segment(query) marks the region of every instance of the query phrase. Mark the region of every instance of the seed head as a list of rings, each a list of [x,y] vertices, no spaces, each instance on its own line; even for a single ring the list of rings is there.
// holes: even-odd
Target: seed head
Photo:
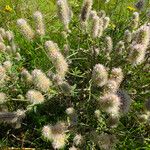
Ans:
[[[52,84],[48,77],[46,77],[46,76],[41,70],[35,69],[32,71],[32,75],[33,83],[37,89],[38,88],[40,91],[44,92],[47,92]]]
[[[38,11],[37,10],[34,14],[34,18],[36,23],[36,31],[38,35],[43,36],[45,35],[45,29],[43,17],[42,13]]]
[[[83,142],[83,138],[81,134],[76,134],[76,135],[73,140],[73,144],[76,146],[78,146],[82,144]]]
[[[6,48],[5,44],[1,42],[0,43],[0,52],[5,52]]]
[[[5,79],[6,75],[6,70],[1,64],[0,66],[0,81]]]
[[[116,93],[118,89],[118,85],[116,81],[114,80],[108,80],[106,84],[104,85],[103,92],[103,93],[107,94],[105,93]]]
[[[105,40],[106,44],[106,49],[105,50],[108,55],[112,50],[113,48],[113,42],[111,37],[107,36],[106,36]]]
[[[34,104],[39,104],[44,102],[44,97],[39,91],[35,90],[29,90],[26,95],[27,100]]]
[[[111,115],[118,116],[119,116],[119,112],[120,106],[121,105],[120,98],[115,94],[105,94],[104,96],[100,97],[99,104],[103,110],[107,113]]]
[[[101,18],[105,18],[106,16],[106,12],[103,10],[102,10],[98,12],[98,16]]]
[[[61,122],[58,122],[57,124],[53,126],[51,125],[44,126],[42,132],[43,136],[47,139],[51,141],[52,141],[53,148],[58,149],[63,148],[65,146],[66,138],[65,130],[66,130],[65,124]]]
[[[64,26],[66,31],[70,30],[69,29],[69,24],[71,20],[72,14],[72,12],[69,7],[67,0],[57,0],[58,12],[60,18]]]
[[[94,16],[93,19],[92,32],[92,36],[93,38],[97,38],[99,35],[99,17],[98,16]]]
[[[116,46],[116,52],[120,54],[124,54],[123,53],[125,50],[125,46],[123,41],[119,41]]]
[[[118,85],[119,86],[123,80],[123,76],[124,78],[123,73],[121,68],[113,68],[110,75],[110,80],[112,80],[116,81],[116,82]]]
[[[139,24],[139,13],[138,12],[134,12],[133,15],[131,22],[131,26],[134,31],[138,26]]]
[[[126,44],[130,43],[132,39],[132,35],[130,31],[128,30],[126,30],[124,34],[124,41]]]
[[[0,34],[4,40],[6,37],[6,33],[4,28],[0,28]]]
[[[95,86],[101,87],[104,86],[107,82],[108,78],[108,74],[106,68],[101,64],[96,64],[93,70],[92,75],[92,80]]]
[[[107,29],[108,26],[110,22],[110,18],[109,17],[105,17],[104,19],[103,17],[103,28],[104,30]]]
[[[57,44],[51,41],[47,41],[45,44],[45,47],[50,58],[51,58],[52,62],[54,65],[56,69],[57,74],[63,78],[64,78],[66,73],[67,73],[68,69],[68,65],[65,59],[62,54],[61,54]]]
[[[28,83],[32,83],[32,75],[27,71],[29,70],[23,69],[21,73],[22,76],[24,80]]]
[[[22,19],[18,19],[17,22],[18,26],[19,26],[22,33],[29,41],[34,39],[35,36],[33,31],[29,25],[26,21],[27,20],[25,20],[21,18]]]
[[[80,17],[81,21],[82,22],[86,22],[89,18],[92,7],[93,3],[93,0],[84,0],[83,3],[82,9],[81,12],[81,19]]]
[[[11,70],[12,66],[12,62],[10,61],[5,61],[3,64],[3,66],[7,72],[8,71]]]
[[[0,93],[0,104],[2,104],[6,102],[7,101],[7,97],[5,93],[1,92]]]
[[[14,40],[14,35],[12,31],[6,31],[6,37],[9,42],[13,40]]]

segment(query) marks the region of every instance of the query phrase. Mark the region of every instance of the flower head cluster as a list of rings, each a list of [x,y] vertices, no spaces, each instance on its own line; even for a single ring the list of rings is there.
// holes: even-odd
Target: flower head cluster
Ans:
[[[116,52],[120,54],[124,54],[123,53],[125,49],[125,45],[123,41],[119,41],[116,46]]]
[[[74,138],[73,139],[73,144],[76,146],[78,146],[82,144],[83,142],[83,138],[81,134],[76,134]]]
[[[63,55],[61,54],[57,44],[51,41],[47,41],[45,44],[45,47],[47,51],[47,53],[51,59],[52,62],[55,67],[57,74],[63,78],[64,78],[66,73],[67,73],[68,69],[68,65]]]
[[[109,17],[105,17],[104,19],[103,17],[103,26],[104,30],[107,28],[110,22],[110,18]]]
[[[87,21],[89,18],[92,7],[93,4],[93,0],[84,0],[81,12],[81,22],[87,22]]]
[[[57,0],[58,12],[61,20],[64,26],[66,31],[70,30],[69,29],[69,24],[71,20],[72,14],[72,12],[70,8],[69,7],[67,0]]]
[[[4,62],[3,61],[3,66],[7,72],[8,71],[11,70],[12,66],[12,62],[8,60]]]
[[[103,92],[103,93],[107,94],[105,93],[116,93],[118,89],[118,85],[116,81],[114,80],[108,80],[106,84],[104,85]]]
[[[103,95],[101,98],[100,96],[99,104],[104,111],[109,114],[113,116],[119,116],[119,111],[121,103],[120,98],[115,94],[107,94]]]
[[[5,44],[2,42],[0,42],[0,50],[1,52],[5,52],[6,48]]]
[[[111,93],[116,93],[119,88],[120,85],[123,79],[123,73],[121,68],[113,68],[110,74],[110,76],[108,80],[103,89],[103,93],[105,94],[108,93],[106,94]]]
[[[40,91],[44,92],[47,92],[49,89],[51,85],[51,81],[49,79],[42,71],[38,69],[34,69],[32,72],[32,75],[33,83],[37,89],[38,88]]]
[[[53,125],[47,125],[43,127],[42,133],[44,137],[45,138],[51,141],[52,141],[53,148],[58,149],[63,148],[65,146],[66,138],[67,138],[65,133],[66,129],[66,127],[64,123],[62,122],[58,122],[58,123],[52,126]]]
[[[132,38],[132,33],[128,30],[127,29],[124,33],[124,41],[127,45],[128,44],[131,42]]]
[[[101,64],[96,64],[93,70],[92,75],[92,80],[94,85],[100,87],[104,86],[106,83],[108,79],[108,73],[105,67]]]
[[[6,70],[1,64],[0,67],[0,88],[4,83],[7,75],[6,74]]]
[[[100,20],[98,16],[97,15],[92,18],[93,20],[92,32],[92,36],[93,38],[97,38],[99,35],[99,30],[100,24],[99,20]]]
[[[10,124],[11,124],[16,128],[20,128],[21,126],[21,122],[22,120],[25,116],[25,111],[23,110],[18,110],[15,112],[0,112],[0,122],[4,122]]]
[[[14,41],[14,36],[13,32],[8,30],[9,31],[5,31],[5,29],[1,28],[0,29],[0,51],[6,53],[10,55],[11,54],[12,54],[16,57],[15,55],[19,52],[17,52],[17,47]]]
[[[75,110],[73,107],[70,107],[66,109],[66,112],[70,119],[70,126],[72,126],[76,125],[78,120],[76,111]]]
[[[3,39],[7,38],[6,37],[6,32],[4,28],[0,28],[0,34]]]
[[[123,73],[123,72],[121,68],[113,68],[111,72],[110,77],[109,79],[112,80],[116,81],[117,85],[118,85],[118,87],[123,80],[123,76],[124,78]]]
[[[37,34],[41,36],[45,35],[45,28],[44,24],[43,17],[42,13],[38,11],[37,10],[34,14],[34,18],[36,23],[36,30]]]
[[[150,100],[149,98],[146,102],[145,100],[145,107],[147,111],[150,111]]]
[[[27,21],[21,18],[22,19],[18,19],[17,22],[18,26],[19,26],[22,33],[28,40],[33,40],[35,36],[34,32],[30,26],[27,22]]]
[[[68,149],[70,150],[79,150],[74,146],[73,146]]]
[[[99,147],[103,149],[113,149],[111,148],[115,145],[116,139],[117,138],[113,135],[111,135],[104,133],[100,135],[99,134],[98,140],[99,138],[98,144],[99,142]]]
[[[110,51],[111,52],[113,48],[113,42],[111,37],[110,36],[106,36],[105,40],[106,44],[106,46],[105,50],[108,55],[109,55]]]
[[[39,91],[35,90],[29,90],[26,95],[27,100],[34,104],[39,104],[43,102],[44,102],[44,97]]]
[[[134,12],[133,15],[131,22],[131,28],[134,30],[138,28],[139,22],[139,13],[138,12]]]
[[[1,92],[0,93],[0,104],[2,104],[6,102],[7,101],[7,97],[5,93]]]
[[[114,147],[116,143],[116,139],[115,135],[104,133],[100,134],[100,135],[97,133],[96,132],[92,133],[92,135],[93,139],[92,139],[97,145],[100,149],[106,150],[113,149],[113,147]]]
[[[10,43],[13,39],[14,41],[14,35],[12,31],[6,31],[5,34],[6,38]]]
[[[146,52],[147,49],[149,44],[150,38],[149,26],[145,25],[142,26],[137,30],[133,33],[133,40],[129,47],[128,52],[129,50],[128,61],[134,65],[136,65],[141,64],[144,60]]]
[[[33,15],[36,25],[36,35],[35,32],[27,22],[26,20],[22,18],[17,20],[17,23],[20,29],[20,30],[27,40],[28,39],[29,41],[33,41],[31,40],[35,39],[36,36],[44,36],[45,34],[45,28],[43,16],[41,12],[37,11],[33,14]]]
[[[92,37],[95,38],[101,37],[104,31],[105,30],[106,30],[110,22],[110,21],[109,17],[102,17],[104,16],[98,13],[98,15],[96,11],[91,11],[90,14],[92,22],[92,27],[91,31],[92,33]]]
[[[22,78],[28,83],[32,83],[32,75],[27,71],[29,70],[23,69],[21,73]]]

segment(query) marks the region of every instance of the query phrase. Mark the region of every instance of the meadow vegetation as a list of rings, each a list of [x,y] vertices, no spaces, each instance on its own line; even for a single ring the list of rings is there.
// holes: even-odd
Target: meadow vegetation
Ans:
[[[88,150],[137,149],[142,149],[146,150],[150,149],[150,9],[150,2],[140,0],[140,2],[133,0],[85,0],[81,1],[77,0],[10,0],[2,0],[0,3],[0,124],[0,149],[4,149],[8,147],[25,148],[24,147],[40,149]]]

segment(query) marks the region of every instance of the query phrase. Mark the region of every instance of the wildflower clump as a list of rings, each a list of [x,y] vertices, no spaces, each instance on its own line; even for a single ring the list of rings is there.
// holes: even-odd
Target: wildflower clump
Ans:
[[[21,128],[15,136],[18,137],[13,139],[14,144],[20,137],[20,133],[28,132],[27,136],[34,146],[38,143],[38,148],[45,149],[113,149],[123,149],[125,144],[129,148],[127,144],[132,141],[133,135],[126,131],[138,131],[138,137],[147,139],[147,131],[149,124],[150,117],[149,100],[143,101],[148,98],[149,77],[148,79],[149,64],[150,30],[148,21],[144,24],[144,20],[140,20],[140,13],[135,12],[131,21],[130,28],[126,21],[122,29],[123,18],[115,22],[115,18],[108,14],[103,10],[97,12],[92,7],[94,1],[90,0],[84,0],[81,11],[80,19],[75,16],[72,20],[72,12],[67,0],[57,0],[56,3],[58,10],[58,14],[65,29],[60,28],[56,29],[52,27],[47,36],[46,27],[43,20],[50,21],[48,16],[46,20],[40,11],[36,11],[33,15],[35,23],[35,29],[29,25],[25,19],[20,19],[17,21],[22,33],[30,42],[23,43],[24,39],[21,40],[15,39],[15,34],[9,30],[6,31],[0,27],[0,122],[5,123],[1,126],[9,124],[16,128]],[[140,145],[146,147],[144,142]],[[10,139],[7,144],[12,144]],[[144,102],[144,108],[140,107]],[[38,137],[35,144],[35,136]],[[5,136],[8,134],[4,130]],[[9,129],[10,133],[14,131]],[[41,132],[43,139],[39,134]],[[24,140],[26,145],[28,141]],[[63,33],[61,36],[58,32]],[[18,41],[16,45],[14,41]]]

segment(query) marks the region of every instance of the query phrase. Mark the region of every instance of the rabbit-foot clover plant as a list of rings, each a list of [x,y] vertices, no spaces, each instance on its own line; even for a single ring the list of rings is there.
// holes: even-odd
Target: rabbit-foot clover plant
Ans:
[[[40,11],[36,11],[33,15],[33,19],[35,22],[35,30],[26,19],[21,18],[16,21],[20,31],[24,37],[22,39],[28,45],[32,47],[29,51],[26,46],[19,44],[13,33],[0,28],[0,121],[3,126],[11,125],[21,132],[25,132],[25,145],[35,147],[36,140],[42,143],[44,142],[42,149],[67,149],[71,150],[96,149],[102,149],[106,150],[116,148],[122,149],[123,140],[131,138],[130,133],[126,130],[131,130],[131,132],[139,132],[143,135],[137,135],[147,137],[142,131],[146,131],[146,127],[149,128],[150,122],[150,103],[148,99],[148,89],[150,81],[148,77],[150,68],[149,62],[150,38],[150,26],[148,21],[144,22],[140,22],[140,13],[134,12],[131,18],[131,23],[128,28],[124,29],[124,34],[117,41],[110,33],[110,28],[111,18],[102,10],[98,12],[92,9],[93,0],[84,0],[80,13],[77,18],[66,0],[57,0],[58,15],[63,25],[59,30],[57,36],[46,32],[46,27],[43,15]],[[33,143],[26,141],[26,137],[33,141]],[[34,59],[31,55],[39,57]],[[53,37],[59,36],[59,40]],[[40,136],[37,140],[34,136]],[[36,148],[41,148],[38,144]],[[143,98],[144,94],[147,99]],[[139,144],[144,144],[144,141]]]

